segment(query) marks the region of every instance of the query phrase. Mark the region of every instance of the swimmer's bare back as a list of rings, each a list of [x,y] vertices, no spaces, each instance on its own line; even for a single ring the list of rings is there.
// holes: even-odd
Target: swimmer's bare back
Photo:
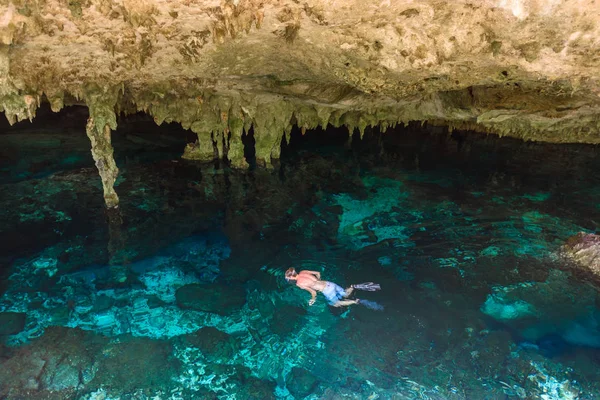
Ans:
[[[320,273],[316,271],[310,271],[304,270],[299,272],[297,276],[296,283],[298,287],[305,288],[309,288],[313,289],[317,291],[323,291],[326,285],[326,282],[320,280]]]
[[[316,291],[322,292],[326,286],[326,282],[320,280],[320,272],[304,270],[294,275],[293,279],[298,287],[302,289],[306,290],[311,294],[311,298],[308,305],[314,305],[316,298]]]

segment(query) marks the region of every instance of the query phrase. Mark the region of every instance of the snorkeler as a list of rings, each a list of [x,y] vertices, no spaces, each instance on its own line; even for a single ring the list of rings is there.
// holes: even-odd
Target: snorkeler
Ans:
[[[370,291],[380,290],[380,285],[371,282],[353,285],[345,289],[332,282],[321,280],[321,276],[320,272],[314,271],[304,270],[297,273],[294,268],[289,268],[284,275],[287,281],[295,281],[296,286],[307,291],[311,294],[311,298],[308,303],[311,307],[316,301],[317,291],[321,292],[327,299],[330,305],[336,307],[347,306],[355,304],[362,304],[370,308],[378,310],[382,310],[384,308],[377,303],[365,300],[357,299],[346,299],[352,294],[355,289]]]

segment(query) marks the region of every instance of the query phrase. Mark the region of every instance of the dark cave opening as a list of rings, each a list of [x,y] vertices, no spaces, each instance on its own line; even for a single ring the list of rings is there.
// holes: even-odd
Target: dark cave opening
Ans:
[[[377,127],[366,127],[362,137],[356,128],[350,137],[347,127],[332,127],[303,130],[294,125],[288,140],[284,137],[281,144],[281,163],[291,163],[307,153],[317,152],[325,156],[350,155],[366,165],[378,165],[391,162],[398,163],[404,167],[425,170],[467,168],[476,171],[485,179],[492,174],[503,179],[517,179],[525,184],[533,180],[580,179],[596,179],[584,174],[584,170],[600,167],[599,146],[580,144],[556,144],[536,142],[525,142],[518,139],[466,131],[452,131],[447,128],[413,121],[407,125],[398,125],[383,132]],[[8,182],[45,176],[55,171],[70,168],[93,168],[89,140],[84,132],[89,110],[83,106],[69,106],[57,113],[52,112],[48,103],[42,103],[33,121],[23,121],[10,126],[5,118],[0,118],[0,181]],[[195,142],[198,135],[176,123],[156,124],[150,115],[140,112],[135,114],[118,116],[118,127],[112,134],[114,157],[120,169],[140,163],[179,159],[186,144]],[[252,171],[257,165],[254,132],[252,128],[243,134],[244,156]],[[228,164],[216,163],[215,168]]]
[[[318,152],[331,155],[342,150],[361,161],[367,167],[393,163],[406,168],[427,171],[442,169],[467,169],[486,180],[492,175],[497,179],[514,179],[525,185],[545,182],[549,185],[556,185],[556,179],[565,181],[597,178],[584,172],[600,167],[600,146],[585,144],[560,144],[528,141],[469,131],[453,131],[446,127],[417,122],[412,122],[405,126],[399,125],[383,132],[377,127],[367,127],[361,139],[358,130],[354,130],[350,141],[347,128],[328,126],[326,130],[319,128],[302,133],[296,126],[292,131],[290,143],[283,142],[281,162],[292,162],[305,153]]]

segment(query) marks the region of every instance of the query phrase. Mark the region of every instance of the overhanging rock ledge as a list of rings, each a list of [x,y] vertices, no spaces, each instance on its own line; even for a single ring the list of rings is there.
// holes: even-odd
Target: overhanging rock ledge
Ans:
[[[114,208],[119,202],[112,186],[118,171],[113,158],[109,132],[116,128],[116,114],[144,111],[158,122],[176,122],[198,134],[198,142],[187,147],[183,156],[198,160],[227,159],[234,166],[245,167],[242,134],[253,128],[258,163],[268,167],[280,154],[280,143],[294,125],[307,129],[330,125],[363,131],[368,125],[385,128],[414,120],[531,140],[565,143],[600,143],[600,3],[590,0],[411,1],[407,0],[176,0],[34,0],[0,1],[0,109],[11,123],[33,118],[41,102],[48,101],[55,112],[70,104],[86,104],[90,111],[87,132],[102,180],[107,205]]]

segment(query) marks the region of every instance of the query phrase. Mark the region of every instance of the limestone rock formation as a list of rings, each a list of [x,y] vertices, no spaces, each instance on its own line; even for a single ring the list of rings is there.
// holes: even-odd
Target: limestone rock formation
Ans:
[[[600,64],[600,3],[590,0],[458,0],[453,2],[396,0],[193,0],[164,2],[157,0],[0,0],[0,109],[11,123],[34,117],[40,102],[48,101],[56,112],[66,105],[83,103],[91,109],[87,132],[92,142],[92,152],[102,178],[107,206],[114,207],[119,200],[112,186],[118,170],[112,158],[109,130],[116,128],[115,114],[143,111],[153,116],[156,123],[176,122],[198,134],[197,142],[186,147],[184,157],[201,160],[226,159],[235,167],[246,167],[241,136],[253,131],[257,161],[267,167],[280,156],[280,143],[294,125],[304,129],[330,125],[363,131],[369,126],[379,126],[382,130],[399,123],[420,121],[526,139],[554,142],[600,143],[600,86],[597,78]]]
[[[185,344],[200,349],[205,357],[212,362],[216,362],[226,364],[235,354],[239,350],[240,346],[236,339],[230,335],[213,327],[203,327],[192,333],[183,336],[182,339]]]
[[[562,249],[562,253],[569,259],[573,260],[585,275],[591,276],[592,280],[593,280],[600,284],[600,237],[599,235],[581,232],[569,238]]]

